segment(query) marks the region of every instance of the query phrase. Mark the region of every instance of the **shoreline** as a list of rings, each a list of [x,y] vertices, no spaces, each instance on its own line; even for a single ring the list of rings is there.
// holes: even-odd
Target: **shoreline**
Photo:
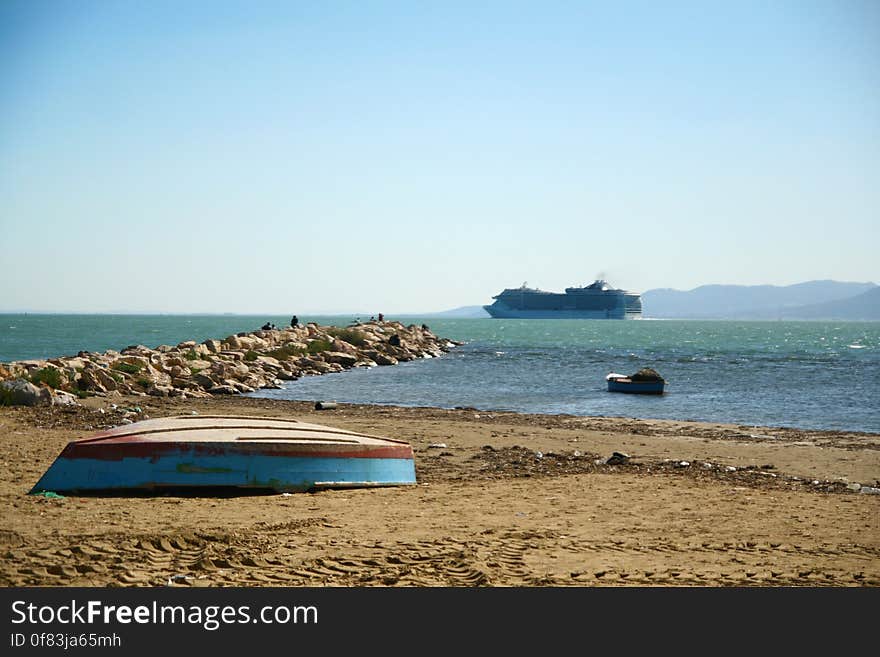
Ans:
[[[319,412],[312,402],[233,396],[188,399],[132,396],[85,399],[82,406],[0,407],[3,470],[0,487],[5,512],[1,535],[0,583],[6,586],[162,586],[166,584],[206,586],[880,586],[880,495],[855,492],[853,484],[880,486],[880,434],[797,430],[724,424],[350,404]],[[285,417],[406,440],[415,450],[417,482],[414,486],[236,497],[72,497],[53,499],[25,494],[67,443],[122,421],[194,413]],[[630,456],[624,464],[607,463],[614,451]]]

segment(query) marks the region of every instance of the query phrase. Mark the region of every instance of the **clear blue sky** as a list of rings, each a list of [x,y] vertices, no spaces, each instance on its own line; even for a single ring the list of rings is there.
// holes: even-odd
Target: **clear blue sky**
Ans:
[[[785,285],[815,279],[880,282],[880,1],[604,2],[64,2],[3,0],[0,7],[0,309],[254,313],[423,312],[491,302],[491,295],[523,283],[553,291],[603,275],[613,284],[640,292],[659,287],[686,289],[709,283]]]

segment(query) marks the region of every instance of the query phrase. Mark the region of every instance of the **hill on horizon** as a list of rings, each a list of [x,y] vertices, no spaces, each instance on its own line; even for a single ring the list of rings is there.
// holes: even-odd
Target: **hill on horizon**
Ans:
[[[463,306],[447,310],[427,313],[423,313],[417,316],[430,317],[439,317],[452,319],[457,318],[487,318],[491,316],[478,304],[473,306]]]
[[[875,321],[880,320],[880,285],[860,294],[843,299],[783,309],[778,315],[765,318],[772,319],[834,320],[848,320]],[[756,318],[764,318],[757,315]]]
[[[843,282],[828,280],[817,280],[785,286],[762,285],[754,286],[728,285],[704,285],[689,291],[682,291],[665,288],[648,290],[642,294],[643,316],[647,318],[714,319],[870,319],[873,315],[869,310],[875,297],[869,295],[866,299],[851,301],[855,298],[880,288],[873,283]]]

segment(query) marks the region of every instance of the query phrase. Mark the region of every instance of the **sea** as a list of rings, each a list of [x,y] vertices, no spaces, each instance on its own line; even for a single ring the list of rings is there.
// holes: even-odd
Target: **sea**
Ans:
[[[443,356],[386,367],[362,368],[286,382],[281,389],[259,390],[250,396],[278,399],[446,408],[472,408],[485,412],[497,411],[702,421],[758,426],[880,433],[880,322],[617,320],[542,320],[458,319],[389,315],[385,318],[409,324],[427,324],[436,335],[464,343]],[[266,321],[284,327],[291,317],[228,315],[136,315],[0,314],[0,362],[74,355],[80,351],[120,350],[130,345],[174,345],[186,340],[221,339],[236,332],[258,330]],[[662,397],[607,393],[605,377],[611,371],[629,375],[646,366],[657,370],[668,382]],[[300,316],[300,321],[346,327],[368,316]]]

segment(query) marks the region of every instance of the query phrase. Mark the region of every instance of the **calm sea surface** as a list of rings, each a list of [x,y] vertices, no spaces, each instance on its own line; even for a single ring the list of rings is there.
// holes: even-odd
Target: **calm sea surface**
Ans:
[[[312,377],[286,383],[284,389],[260,391],[254,395],[267,398],[444,407],[469,406],[477,409],[711,421],[759,425],[880,432],[880,322],[780,322],[442,319],[399,317],[405,323],[427,323],[437,335],[466,342],[441,358]],[[258,329],[266,320],[284,326],[290,317],[130,315],[28,315],[0,315],[0,362],[76,354],[79,350],[100,351],[141,344],[151,347],[192,339],[223,338],[232,333]],[[645,366],[657,369],[667,380],[667,394],[657,397],[607,393],[604,377],[609,371],[632,373]],[[354,316],[300,316],[300,320],[345,326]]]

